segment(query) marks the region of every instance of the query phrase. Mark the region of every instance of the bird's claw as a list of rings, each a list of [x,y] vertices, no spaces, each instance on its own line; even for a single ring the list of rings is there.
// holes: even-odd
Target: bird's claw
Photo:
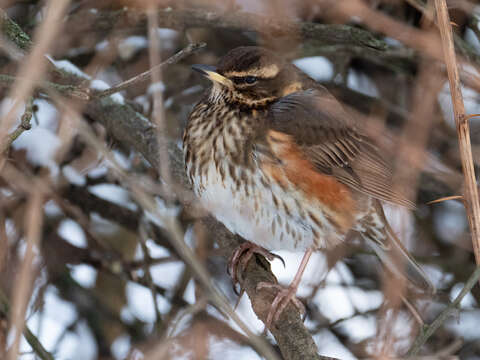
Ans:
[[[254,244],[250,242],[245,242],[235,249],[234,253],[230,259],[228,266],[228,271],[233,280],[234,288],[236,294],[235,284],[239,282],[239,274],[244,271],[248,263],[254,254],[259,254],[265,257],[267,260],[272,261],[275,259],[279,259],[285,267],[285,261],[279,255],[273,254],[264,248]]]

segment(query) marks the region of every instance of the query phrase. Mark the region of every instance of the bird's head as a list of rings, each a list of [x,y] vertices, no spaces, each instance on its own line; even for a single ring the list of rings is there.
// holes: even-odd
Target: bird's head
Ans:
[[[284,61],[271,51],[260,47],[249,46],[235,48],[220,59],[217,66],[195,65],[192,68],[207,77],[213,84],[210,94],[210,101],[215,102],[222,101],[236,103],[241,105],[255,107],[265,105],[274,101],[279,98],[295,91],[301,90],[301,84],[297,77],[297,72],[292,65]]]

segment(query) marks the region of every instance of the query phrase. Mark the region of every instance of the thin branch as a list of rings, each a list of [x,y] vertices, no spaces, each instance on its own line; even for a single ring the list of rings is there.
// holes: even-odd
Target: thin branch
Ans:
[[[450,196],[444,197],[427,202],[427,205],[430,205],[439,203],[451,200],[461,200],[463,203],[464,197],[461,195],[454,195]]]
[[[206,43],[194,43],[190,44],[186,47],[175,54],[165,61],[150,69],[117,85],[105,90],[98,92],[93,95],[96,98],[102,98],[124,90],[132,86],[149,80],[153,72],[157,71],[169,65],[175,64],[189,56],[193,53],[205,47]]]
[[[454,309],[458,307],[461,301],[470,291],[480,279],[480,267],[477,267],[476,269],[469,278],[461,291],[454,301],[447,306],[437,317],[431,324],[423,327],[420,333],[417,337],[414,343],[409,351],[408,350],[407,356],[415,356],[428,339],[434,334],[439,327],[443,325],[448,318],[450,314]]]
[[[438,24],[441,36],[445,61],[449,80],[455,119],[459,144],[460,155],[465,182],[465,205],[471,233],[474,252],[477,265],[480,265],[480,205],[474,167],[470,138],[469,122],[466,117],[461,88],[453,41],[452,31],[447,6],[445,0],[435,0],[435,6],[437,13]]]

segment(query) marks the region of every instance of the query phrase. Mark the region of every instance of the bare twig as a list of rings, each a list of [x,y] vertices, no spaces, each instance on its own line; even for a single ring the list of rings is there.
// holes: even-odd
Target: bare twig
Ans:
[[[8,150],[11,145],[25,130],[30,130],[31,126],[30,122],[33,114],[33,101],[34,101],[33,97],[30,97],[26,104],[24,113],[21,118],[21,122],[15,130],[10,134],[9,133],[9,138],[5,145],[4,151]]]
[[[463,201],[464,199],[465,198],[461,195],[452,195],[454,196],[441,197],[443,198],[436,199],[429,202],[426,204],[429,205],[439,203],[446,201],[453,200],[459,200]]]
[[[441,35],[444,55],[450,86],[458,138],[460,154],[465,182],[465,194],[464,199],[471,233],[474,252],[477,265],[480,265],[480,206],[471,148],[469,123],[465,115],[465,111],[462,94],[452,35],[452,31],[447,6],[445,0],[435,0],[435,6],[437,13],[438,24]]]
[[[450,314],[460,303],[464,296],[468,294],[475,284],[479,281],[480,277],[480,267],[477,267],[476,269],[467,281],[465,285],[459,294],[452,303],[449,304],[437,317],[433,322],[429,325],[424,326],[415,341],[410,350],[408,351],[407,356],[415,356],[419,351],[423,345],[448,318]]]
[[[181,50],[165,61],[144,72],[121,83],[108,89],[95,93],[94,96],[96,98],[100,98],[105,97],[124,90],[132,86],[140,83],[149,80],[153,72],[161,69],[168,65],[171,65],[177,63],[185,58],[189,56],[193,53],[205,47],[207,43],[193,43],[188,45],[188,46]]]

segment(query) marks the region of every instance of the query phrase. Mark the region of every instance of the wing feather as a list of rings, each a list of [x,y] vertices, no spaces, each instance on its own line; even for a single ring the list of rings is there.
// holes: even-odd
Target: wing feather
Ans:
[[[350,117],[338,102],[324,88],[320,88],[292,93],[273,104],[270,110],[268,127],[272,130],[279,131],[291,136],[302,150],[306,158],[312,162],[318,171],[335,177],[341,182],[360,192],[367,194],[377,199],[413,208],[415,206],[400,194],[392,190],[393,174],[391,167],[382,157],[372,141],[358,132],[355,128]]]

